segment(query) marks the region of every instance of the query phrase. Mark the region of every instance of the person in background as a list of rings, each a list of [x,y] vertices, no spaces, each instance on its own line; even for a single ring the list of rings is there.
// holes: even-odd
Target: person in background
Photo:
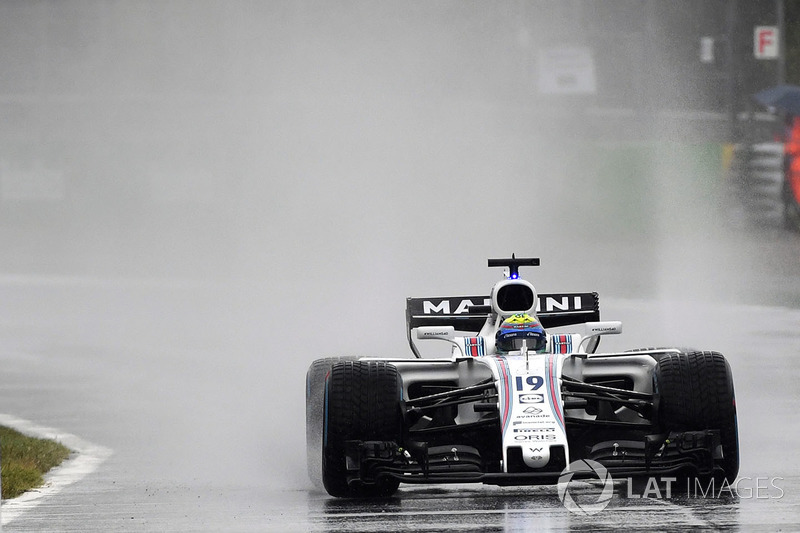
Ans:
[[[783,198],[787,211],[796,215],[800,206],[800,116],[789,113],[788,112],[785,119],[784,144],[784,177]]]

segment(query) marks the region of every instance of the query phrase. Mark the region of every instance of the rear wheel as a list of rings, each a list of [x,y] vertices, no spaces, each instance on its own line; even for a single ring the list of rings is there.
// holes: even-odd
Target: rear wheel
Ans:
[[[322,463],[322,441],[325,383],[326,378],[334,364],[341,361],[353,361],[360,358],[355,356],[343,356],[320,359],[313,362],[308,369],[306,377],[306,430],[307,468],[309,477],[317,488],[324,490],[321,473]]]
[[[326,382],[322,476],[324,487],[330,495],[340,497],[389,497],[396,491],[400,481],[390,477],[380,477],[373,483],[348,483],[348,472],[346,462],[346,442],[356,440],[399,441],[402,429],[402,422],[399,406],[401,395],[401,382],[396,367],[383,361],[345,361],[334,364]]]
[[[722,354],[715,352],[695,351],[687,353],[674,353],[664,354],[660,357],[655,373],[655,390],[659,393],[661,425],[668,431],[696,431],[710,429],[719,429],[723,454],[723,458],[719,463],[724,477],[729,483],[733,483],[738,473],[739,466],[738,430],[733,380],[730,366]]]

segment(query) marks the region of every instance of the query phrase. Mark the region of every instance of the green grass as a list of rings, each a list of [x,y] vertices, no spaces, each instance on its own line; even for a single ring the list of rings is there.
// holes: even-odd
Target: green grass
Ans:
[[[70,450],[56,441],[26,436],[12,429],[0,426],[0,477],[2,481],[2,495],[4,499],[17,497],[24,492],[40,486],[44,483],[43,477],[45,473],[65,460],[70,454]]]

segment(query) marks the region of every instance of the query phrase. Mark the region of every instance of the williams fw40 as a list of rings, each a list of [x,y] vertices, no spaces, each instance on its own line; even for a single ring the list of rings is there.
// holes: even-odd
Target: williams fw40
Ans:
[[[506,276],[485,296],[414,298],[407,299],[407,332],[414,359],[340,357],[315,360],[308,370],[306,388],[307,455],[310,478],[335,497],[384,497],[393,494],[401,483],[458,483],[477,482],[499,485],[554,484],[571,462],[587,458],[602,464],[612,477],[689,476],[734,482],[739,468],[737,422],[732,373],[726,360],[720,353],[673,348],[647,348],[614,353],[597,353],[601,335],[621,333],[621,322],[600,321],[597,293],[537,294],[532,284],[519,278],[519,267],[539,265],[538,258],[489,259],[489,266],[506,267]],[[450,358],[422,358],[416,342],[422,340],[450,343],[453,352]]]

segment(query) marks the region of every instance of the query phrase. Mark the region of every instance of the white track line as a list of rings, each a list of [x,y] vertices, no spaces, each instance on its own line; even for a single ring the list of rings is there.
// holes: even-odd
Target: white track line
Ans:
[[[37,425],[30,421],[6,414],[0,413],[0,425],[7,426],[27,435],[58,441],[74,452],[71,457],[45,475],[45,482],[43,486],[23,494],[16,498],[8,500],[3,500],[0,509],[1,518],[0,523],[6,525],[42,502],[45,497],[54,495],[71,484],[76,482],[93,472],[113,453],[111,449],[88,442],[72,434],[62,432],[56,429]]]

